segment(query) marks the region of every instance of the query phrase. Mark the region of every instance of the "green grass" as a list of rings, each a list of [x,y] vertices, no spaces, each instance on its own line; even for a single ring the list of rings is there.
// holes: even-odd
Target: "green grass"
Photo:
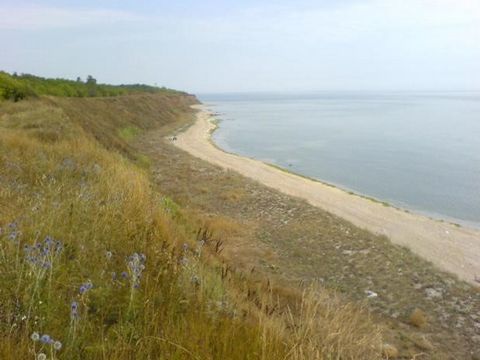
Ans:
[[[139,127],[134,126],[130,125],[132,126],[127,126],[120,129],[119,130],[119,136],[124,140],[128,142],[133,140],[141,133],[141,129],[137,128]]]

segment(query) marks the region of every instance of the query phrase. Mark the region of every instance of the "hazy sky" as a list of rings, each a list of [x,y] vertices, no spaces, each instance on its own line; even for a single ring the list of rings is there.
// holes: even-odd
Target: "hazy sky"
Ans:
[[[369,90],[457,90],[480,89],[480,0],[271,0],[267,1],[239,0],[222,1],[216,0],[158,0],[113,0],[49,1],[0,0],[0,70],[26,72],[51,77],[84,78],[90,73],[101,82],[118,83],[139,82],[162,85],[194,92],[250,91]]]

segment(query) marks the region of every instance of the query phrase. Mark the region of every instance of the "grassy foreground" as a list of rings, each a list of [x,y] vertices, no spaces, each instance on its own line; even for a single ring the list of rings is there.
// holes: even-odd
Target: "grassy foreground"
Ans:
[[[215,225],[208,228],[177,205],[165,194],[158,193],[151,182],[149,171],[149,159],[134,150],[129,143],[136,135],[164,126],[173,126],[191,113],[188,106],[196,100],[186,95],[161,93],[85,99],[47,98],[0,103],[0,359],[373,359],[381,357],[381,336],[379,330],[361,309],[324,290],[312,288],[300,296],[279,295],[268,282],[248,274],[229,271],[218,255],[222,248],[222,238],[216,235]]]

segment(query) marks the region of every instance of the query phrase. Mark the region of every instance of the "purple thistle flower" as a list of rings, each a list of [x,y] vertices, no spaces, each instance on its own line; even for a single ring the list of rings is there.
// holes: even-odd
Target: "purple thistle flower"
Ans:
[[[131,286],[134,288],[138,288],[140,284],[140,280],[142,273],[145,268],[144,264],[146,260],[146,255],[142,254],[135,253],[127,258],[127,265],[131,280]]]
[[[44,244],[47,246],[50,246],[53,242],[53,240],[51,236],[47,235],[44,240]]]
[[[54,252],[57,243],[61,246],[61,242],[55,242],[51,236],[47,236],[42,243],[39,242],[32,245],[33,246],[24,245],[23,249],[25,254],[25,258],[26,262],[30,264],[33,271],[37,273],[39,276],[43,276],[45,274],[45,270],[52,269],[54,261],[58,252]]]
[[[80,294],[83,294],[89,290],[93,288],[93,285],[91,281],[90,280],[80,286],[79,290]]]
[[[48,334],[45,334],[40,337],[40,341],[44,344],[49,344],[52,339],[51,338]]]
[[[71,305],[71,309],[70,316],[71,314],[71,319],[74,319],[78,317],[78,303],[76,301],[72,301]]]

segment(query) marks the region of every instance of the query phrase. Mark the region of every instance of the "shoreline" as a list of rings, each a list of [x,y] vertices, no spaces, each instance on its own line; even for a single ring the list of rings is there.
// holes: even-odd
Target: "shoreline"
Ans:
[[[174,144],[194,156],[226,169],[232,170],[288,195],[304,199],[310,204],[323,209],[373,233],[387,236],[393,243],[407,247],[418,255],[431,262],[441,269],[457,275],[461,279],[478,286],[478,277],[480,277],[480,231],[463,225],[461,227],[447,220],[435,219],[390,204],[386,206],[384,202],[352,192],[321,181],[290,172],[286,169],[251,158],[224,151],[213,142],[211,136],[217,127],[217,121],[204,105],[194,105],[193,108],[199,110],[196,115],[196,121],[190,126],[181,129]]]

